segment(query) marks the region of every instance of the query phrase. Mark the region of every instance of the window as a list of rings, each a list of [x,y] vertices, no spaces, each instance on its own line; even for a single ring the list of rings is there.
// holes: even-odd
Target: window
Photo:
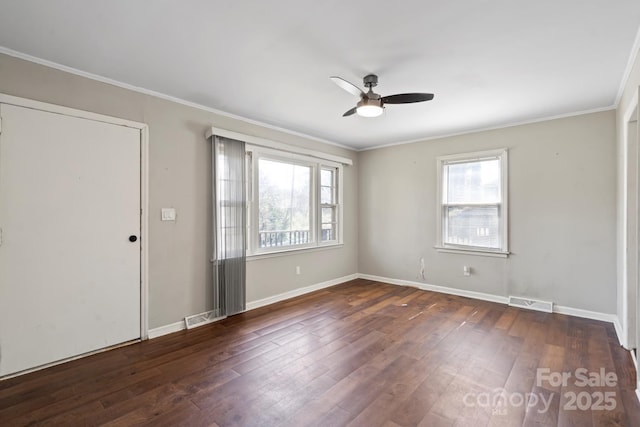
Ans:
[[[456,252],[471,252],[504,256],[508,254],[507,241],[507,150],[497,150],[484,152],[438,157],[438,232],[439,240],[437,246],[438,250]]]
[[[337,181],[338,169],[335,167],[322,166],[320,170],[321,218],[321,242],[329,242],[337,240],[338,222],[338,192]]]
[[[287,153],[260,147],[248,146],[247,151],[249,194],[249,255],[254,255],[341,244],[341,196],[340,181],[342,169],[341,165],[301,155]]]

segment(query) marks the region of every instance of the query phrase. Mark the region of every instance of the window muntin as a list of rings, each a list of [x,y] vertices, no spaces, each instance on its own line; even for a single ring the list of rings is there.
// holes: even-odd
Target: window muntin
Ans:
[[[506,150],[495,151],[442,157],[438,159],[439,173],[439,238],[438,247],[445,248],[475,251],[507,253],[506,187],[507,183]]]
[[[254,255],[341,244],[341,191],[339,184],[343,166],[330,162],[317,160],[310,157],[285,153],[267,149],[250,147],[248,156],[249,208],[249,244],[248,255]]]

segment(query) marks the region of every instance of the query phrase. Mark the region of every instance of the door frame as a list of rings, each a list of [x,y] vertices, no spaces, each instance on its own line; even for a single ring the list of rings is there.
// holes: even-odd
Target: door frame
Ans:
[[[140,340],[148,340],[148,279],[149,275],[148,266],[148,258],[149,240],[148,236],[149,224],[149,200],[148,196],[149,190],[148,168],[149,158],[149,130],[147,124],[124,119],[76,109],[14,96],[0,93],[0,104],[6,104],[79,118],[132,128],[140,130],[140,245],[141,249],[140,256]]]
[[[638,311],[637,307],[638,287],[640,267],[637,262],[640,249],[640,242],[638,238],[638,227],[640,223],[637,212],[638,202],[640,198],[640,182],[638,173],[640,149],[636,134],[635,139],[631,139],[629,133],[629,124],[637,120],[638,112],[638,92],[636,91],[631,100],[624,110],[622,117],[622,213],[621,221],[622,225],[620,254],[621,258],[621,286],[619,298],[621,313],[618,313],[621,330],[619,334],[619,338],[623,347],[631,351],[637,346],[637,329]],[[629,217],[630,202],[634,204],[633,215]],[[631,164],[637,172],[632,177],[629,171]],[[630,155],[631,148],[635,149],[633,159]],[[630,193],[629,186],[634,186],[635,191]],[[631,270],[635,271],[635,275],[631,275]],[[634,147],[630,147],[633,140]]]
[[[629,222],[625,221],[625,231],[624,236],[625,240],[631,237],[636,251],[635,261],[636,265],[636,275],[632,283],[623,282],[622,300],[624,337],[627,341],[625,346],[630,352],[637,372],[640,365],[638,355],[640,348],[640,219],[639,215],[640,201],[640,107],[639,103],[640,85],[634,92],[632,99],[624,112],[622,125],[623,129],[623,144],[625,156],[625,167],[629,160],[627,155],[630,141],[634,141],[636,148],[636,173],[634,177],[636,203],[632,220],[635,224],[635,235],[629,236],[629,232],[626,228]],[[623,259],[623,277],[628,277],[628,259]],[[636,396],[640,401],[640,377],[636,377]],[[635,123],[635,134],[632,139],[630,132],[631,123]],[[625,186],[630,177],[625,172]],[[629,203],[625,197],[625,207]],[[629,211],[625,208],[625,213]]]

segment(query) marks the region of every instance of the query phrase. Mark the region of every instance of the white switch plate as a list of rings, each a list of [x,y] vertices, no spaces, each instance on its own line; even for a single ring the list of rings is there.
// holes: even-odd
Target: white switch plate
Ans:
[[[176,212],[175,208],[162,208],[161,211],[161,220],[164,221],[175,221],[176,219]]]

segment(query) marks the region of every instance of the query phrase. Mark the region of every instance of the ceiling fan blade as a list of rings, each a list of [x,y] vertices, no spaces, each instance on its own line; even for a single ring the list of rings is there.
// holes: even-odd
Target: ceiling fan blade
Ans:
[[[343,114],[343,117],[346,117],[352,115],[356,112],[357,107],[354,107]]]
[[[420,102],[432,100],[434,97],[434,95],[429,93],[408,93],[404,94],[399,94],[382,97],[383,104],[402,104]]]
[[[336,76],[329,77],[333,82],[344,90],[354,95],[359,97],[363,97],[364,95],[363,91],[356,86],[349,82],[341,78]]]

